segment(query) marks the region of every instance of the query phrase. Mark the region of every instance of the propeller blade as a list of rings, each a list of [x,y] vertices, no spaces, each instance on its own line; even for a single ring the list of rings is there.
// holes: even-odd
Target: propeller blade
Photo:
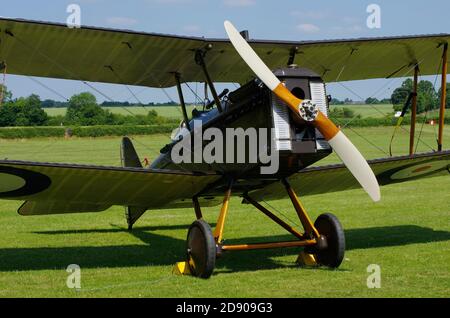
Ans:
[[[303,100],[299,99],[292,94],[271,71],[236,29],[231,22],[225,21],[224,26],[230,40],[237,52],[252,70],[271,91],[287,104],[292,111],[303,120],[310,122],[319,130],[342,161],[372,199],[375,203],[381,199],[379,186],[376,178],[368,163],[357,149],[337,126],[321,112],[308,110],[306,105]]]

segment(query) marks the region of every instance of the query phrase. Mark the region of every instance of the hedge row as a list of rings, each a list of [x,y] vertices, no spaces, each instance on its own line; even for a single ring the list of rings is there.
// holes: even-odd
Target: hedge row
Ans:
[[[368,117],[370,118],[360,118],[350,119],[352,118],[344,119],[334,119],[335,123],[346,126],[351,127],[365,127],[388,126],[393,126],[397,124],[398,119],[389,117],[383,118],[374,118]],[[402,124],[410,124],[410,118],[411,117],[407,116],[403,119]],[[424,122],[424,117],[418,116],[416,121],[418,124]],[[428,124],[432,119],[437,124],[438,120],[437,118],[427,118],[426,121]],[[446,116],[444,120],[445,124],[450,124],[450,117]]]
[[[175,128],[173,124],[165,124],[163,125],[135,126],[100,126],[78,127],[71,127],[72,136],[83,137],[121,136],[128,135],[148,135],[161,133],[170,134],[173,130]],[[12,128],[0,128],[0,138],[7,139],[16,139],[42,137],[64,137],[67,128],[63,127],[14,127]]]
[[[70,128],[73,136],[84,137],[120,136],[129,135],[148,135],[161,133],[170,134],[176,126],[172,124],[163,124],[159,125],[135,126],[120,125],[118,126],[99,126],[77,127]],[[10,128],[0,128],[0,139],[16,139],[42,137],[64,137],[67,128],[63,127],[14,127]],[[349,119],[336,119],[335,122],[340,125],[352,127],[392,126],[396,124],[397,118],[358,118],[353,120]],[[405,117],[402,124],[410,124],[410,117]],[[450,124],[450,117],[445,116],[445,124]],[[417,121],[419,123],[423,122],[423,117],[418,116]],[[433,119],[437,123],[437,118],[428,118],[427,122]]]

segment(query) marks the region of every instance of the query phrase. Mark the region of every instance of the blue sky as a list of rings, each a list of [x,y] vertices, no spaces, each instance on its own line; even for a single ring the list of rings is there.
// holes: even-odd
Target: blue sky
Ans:
[[[347,0],[343,1],[329,0],[302,1],[296,0],[273,1],[263,0],[74,0],[42,0],[38,1],[20,0],[3,1],[0,16],[59,22],[65,22],[67,18],[66,7],[74,2],[82,7],[82,25],[129,29],[140,31],[199,36],[224,38],[223,21],[227,18],[241,29],[249,29],[251,38],[264,39],[306,40],[321,39],[367,37],[440,33],[450,33],[450,22],[447,15],[450,10],[450,2],[439,0]],[[7,85],[16,97],[37,93],[44,99],[49,98],[60,100],[62,99],[26,77],[8,76]],[[382,80],[348,82],[344,85],[364,98],[371,96],[381,87],[386,86],[378,97],[389,97],[392,91],[402,80]],[[70,81],[50,79],[38,79],[66,97],[82,91],[89,91],[88,87],[78,81]],[[97,84],[98,88],[113,99],[135,101],[124,86],[117,85]],[[366,11],[367,5],[374,3],[381,7],[381,29],[369,29],[366,25],[366,20],[369,15]],[[165,94],[157,89],[132,88],[142,101],[167,101]],[[347,89],[338,84],[328,84],[328,93],[339,98],[360,99]],[[176,101],[176,90],[168,89],[169,95]],[[193,100],[187,91],[187,100]],[[100,102],[105,99],[97,95]],[[425,78],[434,81],[434,77]]]

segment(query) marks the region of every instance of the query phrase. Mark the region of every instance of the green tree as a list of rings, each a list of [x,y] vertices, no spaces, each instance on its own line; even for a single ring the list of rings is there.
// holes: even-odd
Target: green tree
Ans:
[[[12,92],[9,91],[5,85],[1,84],[0,85],[0,94],[2,94],[2,98],[0,102],[1,106],[2,105],[7,102],[12,100]]]
[[[41,108],[41,101],[38,95],[33,94],[26,98],[22,97],[14,101],[15,110],[17,115],[14,126],[41,126],[45,125],[48,120],[48,116],[46,112]]]
[[[114,124],[114,115],[108,111],[101,108],[97,103],[97,101],[94,95],[88,92],[87,92],[72,96],[69,101],[69,104],[66,115],[66,121],[70,123],[85,126],[109,124]]]
[[[376,98],[370,97],[366,99],[365,102],[366,104],[371,105],[375,104],[379,104],[381,102]]]
[[[46,124],[48,120],[48,116],[42,108],[40,107],[41,103],[39,96],[35,95],[31,95],[26,98],[22,97],[12,101],[10,100],[3,105],[0,109],[0,126],[4,127],[11,126],[42,126]]]
[[[438,100],[439,102],[438,96],[433,84],[429,81],[420,81],[418,84],[418,95],[417,110],[419,114],[428,110],[436,109],[438,106]]]
[[[17,106],[10,102],[6,102],[1,108],[0,106],[0,126],[3,127],[11,127],[16,125],[16,120],[20,109]]]
[[[45,125],[48,120],[48,116],[46,112],[41,108],[41,103],[42,103],[39,96],[34,94],[27,98],[27,101],[23,110],[23,112],[28,121],[28,125],[31,126],[41,126]]]
[[[330,102],[330,105],[340,105],[344,104],[344,102],[336,98],[332,98]]]
[[[343,109],[343,117],[346,118],[353,118],[355,115],[354,111],[352,109],[345,107]]]
[[[56,105],[55,101],[50,99],[45,99],[47,100],[42,101],[41,106],[43,108],[54,108]]]
[[[446,101],[445,108],[450,108],[450,83],[447,83],[446,90]],[[439,88],[437,95],[438,95],[439,101],[440,99],[441,93],[442,89],[442,88],[443,87]]]
[[[422,113],[428,110],[435,109],[438,105],[438,96],[435,89],[433,85],[430,81],[419,81],[417,89],[417,112]],[[401,87],[395,89],[391,97],[392,102],[394,106],[394,111],[400,111],[403,107],[413,89],[413,82],[411,79],[407,79],[402,83]]]
[[[406,79],[399,88],[395,89],[391,97],[392,102],[394,105],[394,107],[400,105],[400,109],[403,105],[406,101],[410,93],[413,89],[413,81],[410,79]]]

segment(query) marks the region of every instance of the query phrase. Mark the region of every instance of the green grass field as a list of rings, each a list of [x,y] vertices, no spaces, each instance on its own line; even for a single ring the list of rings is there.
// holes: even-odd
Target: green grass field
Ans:
[[[322,212],[333,212],[339,217],[346,231],[347,249],[345,261],[338,270],[299,268],[294,263],[299,249],[268,250],[230,253],[218,260],[215,274],[208,280],[170,274],[175,262],[183,260],[187,228],[194,219],[194,210],[175,210],[149,211],[137,224],[133,232],[127,232],[122,207],[115,207],[103,213],[59,216],[22,217],[15,213],[21,202],[0,201],[0,222],[2,226],[0,245],[0,297],[277,297],[448,297],[450,293],[450,178],[445,176],[382,187],[382,202],[374,205],[362,190],[357,190],[304,197],[303,202],[314,220]],[[0,140],[0,157],[12,159],[119,165],[119,138],[99,138],[85,139],[68,139]],[[269,241],[289,238],[284,231],[253,208],[240,204],[240,198],[233,198],[225,231],[225,238],[228,242]],[[382,157],[387,155],[358,136],[363,136],[386,151],[391,132],[391,127],[347,129],[346,133],[368,158]],[[168,141],[167,135],[135,136],[136,148],[142,157],[155,158],[160,147]],[[78,264],[81,268],[81,291],[74,291],[65,287],[68,274],[65,270],[69,264]],[[369,264],[381,265],[381,289],[368,289],[365,283],[369,274],[366,270]],[[408,134],[401,130],[393,148],[396,154],[404,154],[407,149]],[[287,199],[269,203],[295,221],[295,214]],[[426,126],[422,135],[425,142],[434,147],[435,139],[433,128]],[[203,209],[205,217],[212,225],[216,221],[219,207]],[[446,149],[450,148],[450,136],[448,128],[445,134]],[[323,161],[329,163],[337,160],[334,155]],[[420,144],[419,151],[430,150],[424,144]]]
[[[161,116],[169,118],[182,118],[182,114],[180,108],[176,106],[170,106],[166,107],[127,107],[126,109],[119,107],[106,107],[103,109],[107,109],[114,113],[119,114],[126,115],[130,115],[130,113],[137,115],[145,115],[151,110],[155,110]],[[342,108],[346,107],[351,109],[355,111],[355,115],[359,114],[363,117],[371,117],[378,118],[383,117],[387,114],[393,114],[393,110],[392,105],[340,105],[338,106],[331,106],[331,108]],[[65,115],[66,111],[66,108],[46,108],[45,110],[48,114],[52,116],[61,115]],[[188,114],[190,114],[195,106],[188,106]]]
[[[330,108],[332,110],[335,108],[340,109],[344,108],[348,108],[354,111],[355,115],[361,115],[362,118],[372,117],[373,118],[382,118],[388,115],[393,115],[394,113],[393,106],[385,104],[376,104],[372,105],[331,105]]]
[[[146,115],[151,110],[155,110],[160,116],[173,119],[182,119],[182,114],[179,106],[156,107],[127,107],[126,109],[119,107],[104,107],[113,113],[125,115]],[[330,105],[331,110],[334,108],[342,109],[343,108],[348,108],[354,111],[355,115],[361,115],[362,118],[372,117],[373,118],[384,118],[386,115],[393,116],[394,114],[393,106],[384,104],[375,104],[373,105]],[[66,111],[66,108],[46,108],[45,110],[50,116],[65,115]],[[428,114],[428,119],[432,116],[438,116],[438,111],[430,111]],[[194,106],[187,106],[189,117],[194,107]]]
[[[125,109],[121,107],[104,107],[104,109],[110,110],[112,113],[126,115],[146,115],[149,111],[154,110],[161,116],[169,118],[177,118],[182,119],[182,113],[180,107],[171,106],[163,107],[153,107],[147,106],[145,107],[128,107]],[[45,108],[45,110],[49,116],[66,115],[66,108]],[[188,114],[190,115],[195,106],[188,106]]]
[[[127,111],[123,108],[119,107],[104,107],[114,113],[119,114],[126,115],[130,115],[130,112],[136,115],[145,115],[151,110],[155,110],[161,116],[169,118],[182,118],[182,114],[180,108],[176,106],[170,106],[166,107],[127,107]],[[331,106],[331,108],[349,108],[355,111],[355,115],[359,114],[363,117],[371,117],[378,118],[383,117],[387,114],[393,114],[393,110],[392,105],[380,105],[347,105]],[[61,115],[65,115],[66,111],[66,108],[46,108],[45,110],[48,114],[52,116]],[[188,114],[190,114],[194,106],[188,106]]]

